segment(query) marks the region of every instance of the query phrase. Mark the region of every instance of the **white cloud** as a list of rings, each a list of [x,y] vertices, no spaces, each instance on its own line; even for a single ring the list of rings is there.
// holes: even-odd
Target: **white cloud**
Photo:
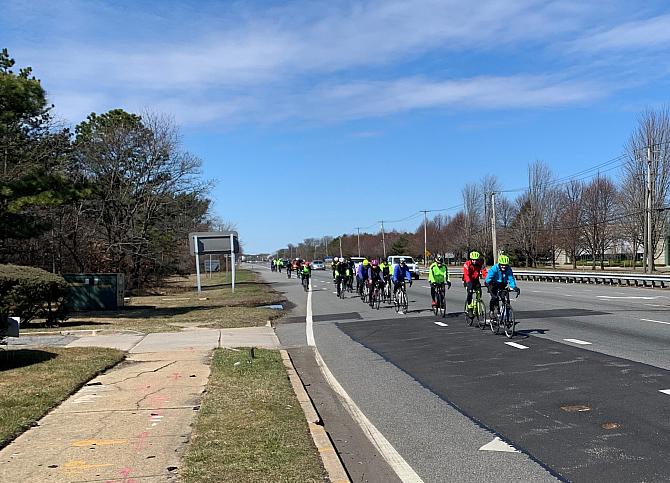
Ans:
[[[648,19],[628,22],[577,40],[571,44],[572,50],[597,52],[611,50],[623,50],[667,47],[670,42],[670,14],[653,17]]]

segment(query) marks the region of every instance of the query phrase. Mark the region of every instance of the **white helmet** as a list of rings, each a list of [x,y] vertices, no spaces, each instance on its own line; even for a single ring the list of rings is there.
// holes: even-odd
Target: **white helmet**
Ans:
[[[339,258],[338,260],[338,257],[334,257],[334,262],[338,262]]]

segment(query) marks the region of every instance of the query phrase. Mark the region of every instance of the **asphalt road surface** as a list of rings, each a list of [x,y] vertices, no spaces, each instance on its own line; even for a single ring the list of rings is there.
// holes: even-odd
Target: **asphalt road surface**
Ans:
[[[409,313],[399,315],[388,305],[374,311],[351,293],[344,301],[337,298],[329,272],[315,272],[311,283],[314,341],[326,365],[354,403],[423,481],[565,481],[586,482],[611,481],[670,481],[670,292],[653,289],[519,281],[521,296],[512,302],[520,331],[512,340],[465,324],[462,311],[465,294],[458,275],[447,295],[449,315],[443,319],[431,314],[428,282],[418,279],[409,290]],[[307,298],[297,281],[262,269],[263,276],[296,305],[290,315],[276,329],[282,343],[305,355]],[[358,440],[361,434],[336,443],[339,452],[355,456],[344,462],[354,481],[388,481],[388,471],[374,447]],[[356,473],[356,464],[367,469]],[[496,437],[509,445],[496,444]]]

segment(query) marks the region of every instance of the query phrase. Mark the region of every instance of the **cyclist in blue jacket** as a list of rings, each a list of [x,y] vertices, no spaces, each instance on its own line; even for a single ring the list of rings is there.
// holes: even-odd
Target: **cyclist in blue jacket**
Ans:
[[[490,305],[489,309],[491,314],[495,314],[494,309],[498,306],[499,300],[499,291],[506,289],[508,285],[519,294],[520,290],[517,286],[512,270],[509,264],[509,257],[505,255],[500,255],[498,261],[488,272],[485,281],[485,283],[491,296]]]
[[[399,289],[402,287],[403,282],[408,281],[410,286],[412,285],[412,280],[411,273],[409,269],[406,265],[405,261],[402,257],[398,264],[394,268],[392,277],[393,285],[393,291],[394,297]]]

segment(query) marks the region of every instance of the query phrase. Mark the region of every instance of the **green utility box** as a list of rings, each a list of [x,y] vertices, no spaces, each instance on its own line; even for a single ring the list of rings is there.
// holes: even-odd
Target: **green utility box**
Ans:
[[[64,274],[63,276],[70,286],[68,297],[67,307],[71,310],[77,311],[100,310],[116,310],[124,305],[124,275],[121,273],[95,273],[93,274]]]

